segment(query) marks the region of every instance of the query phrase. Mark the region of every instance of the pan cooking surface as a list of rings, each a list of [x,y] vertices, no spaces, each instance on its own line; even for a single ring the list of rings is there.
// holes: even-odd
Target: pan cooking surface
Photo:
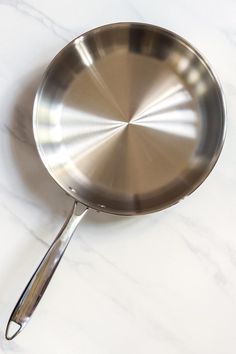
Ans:
[[[224,105],[220,89],[216,80],[210,69],[197,52],[182,39],[174,34],[154,26],[137,24],[115,24],[98,28],[76,39],[61,51],[48,68],[37,95],[34,110],[34,129],[36,142],[42,159],[54,179],[72,196],[87,205],[104,211],[127,215],[163,209],[190,193],[203,181],[213,167],[221,150],[224,133]]]

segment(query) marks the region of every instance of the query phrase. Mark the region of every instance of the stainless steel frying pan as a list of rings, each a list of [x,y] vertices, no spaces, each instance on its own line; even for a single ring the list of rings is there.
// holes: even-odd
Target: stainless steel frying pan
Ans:
[[[119,23],[100,27],[86,33],[75,39],[64,48],[50,64],[44,76],[36,96],[33,115],[34,136],[40,156],[48,171],[54,179],[75,201],[71,214],[28,284],[11,315],[6,332],[6,338],[11,339],[17,335],[27,323],[41,298],[78,224],[89,208],[119,215],[137,215],[161,210],[176,203],[191,193],[204,181],[217,161],[223,144],[225,132],[225,108],[220,86],[212,70],[196,49],[181,37],[167,30],[151,25],[135,23]],[[77,207],[77,202],[84,205],[83,211]]]

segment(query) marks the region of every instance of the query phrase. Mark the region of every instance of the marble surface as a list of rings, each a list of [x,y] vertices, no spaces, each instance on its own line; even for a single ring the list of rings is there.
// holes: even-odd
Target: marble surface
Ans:
[[[0,0],[0,218],[1,222],[0,245],[0,353],[45,354],[159,354],[236,354],[236,216],[236,153],[236,0],[219,1],[207,0],[190,1],[184,0],[102,0],[98,1],[64,0],[57,2],[53,0]],[[218,74],[224,89],[228,112],[228,134],[224,149],[216,168],[201,188],[183,202],[163,212],[137,218],[125,218],[99,214],[91,211],[86,217],[77,232],[44,298],[24,332],[11,342],[4,341],[4,329],[10,313],[23,288],[63,222],[72,202],[51,179],[38,158],[32,137],[31,116],[33,99],[41,76],[46,66],[58,51],[69,41],[84,31],[102,24],[118,21],[138,21],[156,24],[177,32],[193,43],[205,56]]]

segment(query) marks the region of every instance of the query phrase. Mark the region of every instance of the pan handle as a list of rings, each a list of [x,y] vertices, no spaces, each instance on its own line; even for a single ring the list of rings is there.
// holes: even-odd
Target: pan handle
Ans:
[[[6,334],[5,332],[6,339],[11,340],[19,334],[29,321],[32,315],[43,295],[65,251],[78,224],[89,209],[85,206],[81,212],[77,206],[77,202],[75,202],[70,214],[62,228],[47,252],[20,297],[11,315],[6,328]]]

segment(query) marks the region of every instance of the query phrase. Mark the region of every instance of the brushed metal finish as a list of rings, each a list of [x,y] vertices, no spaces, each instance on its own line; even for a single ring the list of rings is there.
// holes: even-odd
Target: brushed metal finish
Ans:
[[[92,208],[116,214],[129,215],[160,210],[174,204],[197,188],[211,171],[220,153],[224,139],[225,125],[225,114],[223,97],[217,79],[200,54],[187,42],[175,34],[156,26],[134,23],[118,23],[97,28],[75,39],[59,53],[48,68],[38,92],[34,108],[34,134],[41,158],[55,181],[69,194],[77,200]]]
[[[214,166],[222,149],[225,133],[225,108],[221,88],[215,76],[209,66],[196,49],[176,34],[155,26],[135,23],[120,23],[100,27],[77,38],[68,45],[55,57],[45,74],[37,94],[34,107],[33,122],[35,139],[41,158],[51,175],[60,186],[76,200],[71,214],[26,287],[12,313],[6,331],[6,339],[12,339],[22,330],[29,320],[44,292],[68,244],[77,225],[88,207],[114,214],[131,215],[161,210],[175,203],[192,192],[203,182]],[[86,206],[81,215],[77,209],[77,200]],[[10,335],[10,324],[18,325]]]

